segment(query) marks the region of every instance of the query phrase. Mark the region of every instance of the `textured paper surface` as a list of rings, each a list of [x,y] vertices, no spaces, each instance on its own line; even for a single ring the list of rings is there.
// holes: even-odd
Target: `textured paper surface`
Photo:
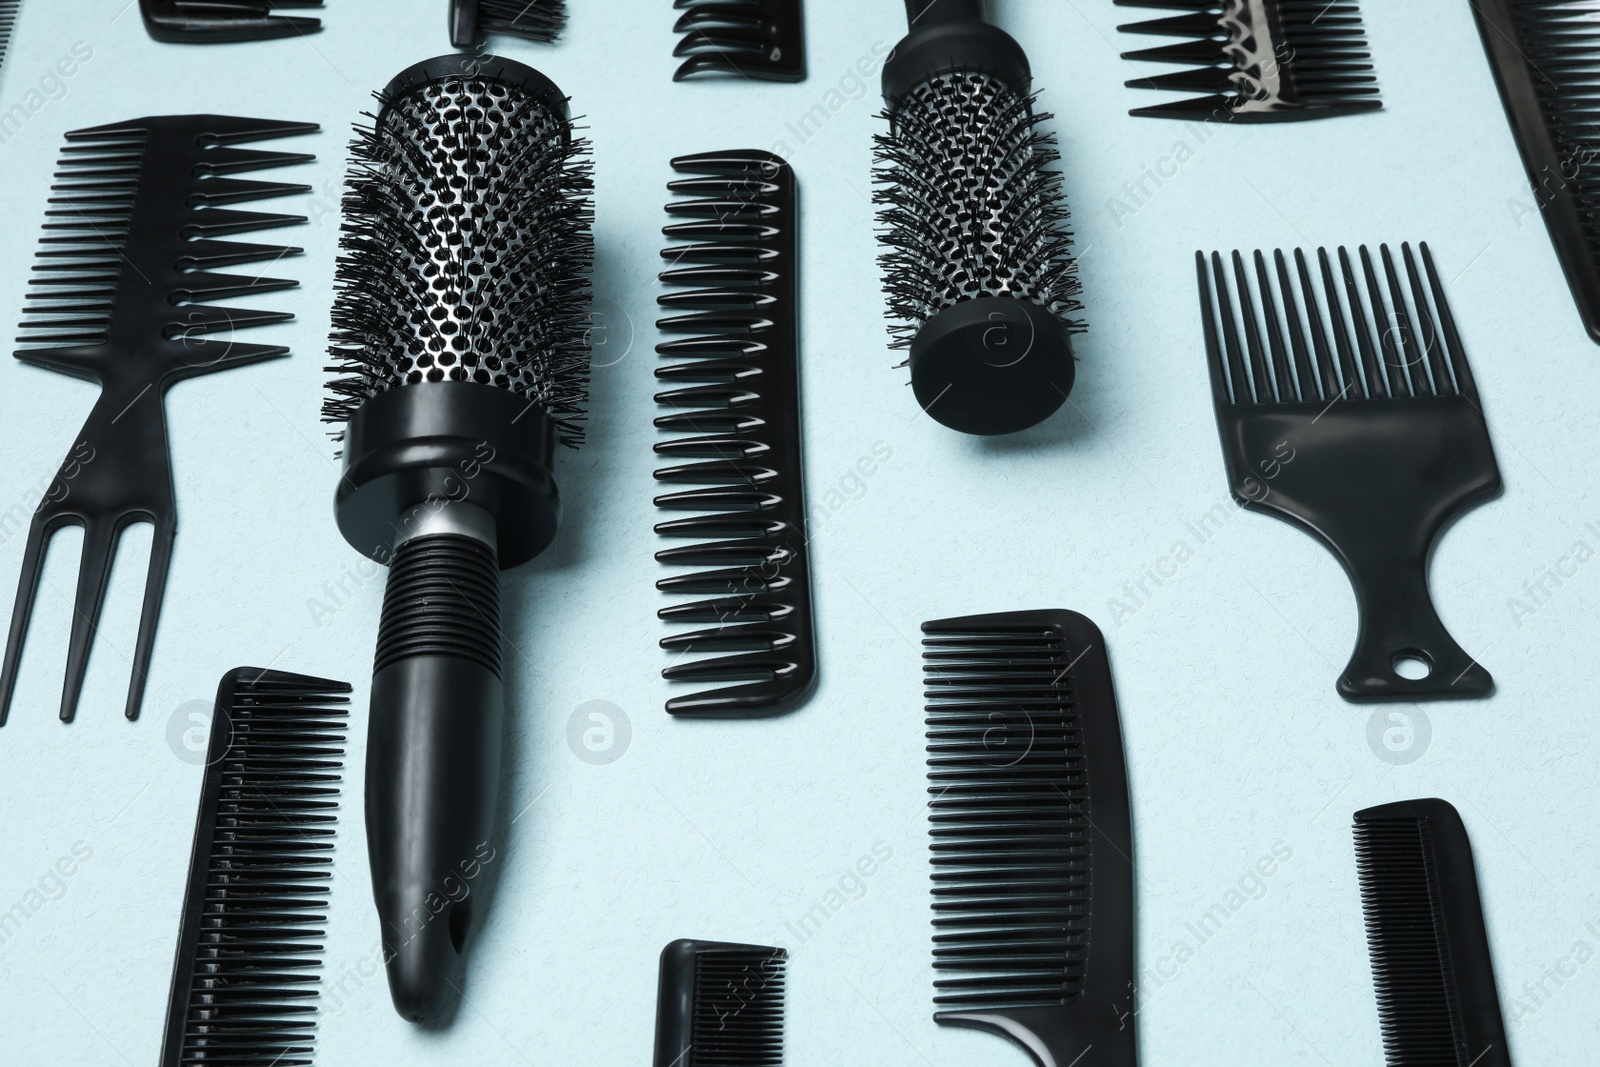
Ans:
[[[261,236],[308,249],[270,271],[303,284],[261,302],[299,317],[250,337],[292,345],[293,358],[178,385],[168,399],[181,528],[142,720],[121,719],[148,533],[136,530],[119,562],[76,725],[56,722],[78,537],[61,536],[49,561],[10,723],[0,733],[0,917],[22,904],[25,921],[0,944],[0,1059],[10,1066],[151,1064],[157,1057],[201,768],[174,753],[225,670],[246,663],[350,680],[357,688],[328,931],[319,1063],[633,1064],[650,1059],[658,950],[677,936],[789,945],[788,1061],[800,1067],[1021,1065],[1024,1055],[998,1038],[933,1025],[917,625],[928,618],[1040,606],[1081,609],[1106,630],[1122,706],[1136,823],[1143,1063],[1319,1065],[1382,1062],[1348,822],[1356,807],[1434,794],[1457,804],[1473,838],[1503,1001],[1519,1065],[1565,1065],[1600,1029],[1600,803],[1595,794],[1600,499],[1593,491],[1600,353],[1584,335],[1521,171],[1466,2],[1365,5],[1386,110],[1374,115],[1280,127],[1223,129],[1128,117],[1128,109],[1169,97],[1121,87],[1139,72],[1116,55],[1144,43],[1114,30],[1142,13],[1100,0],[995,3],[997,19],[1026,45],[1062,145],[1090,322],[1071,405],[1044,426],[1002,442],[961,439],[920,415],[885,343],[869,199],[876,70],[905,27],[897,1],[809,0],[810,80],[797,85],[671,84],[674,12],[667,0],[578,0],[560,45],[495,42],[569,91],[596,144],[599,348],[589,446],[559,469],[568,515],[557,545],[504,581],[512,728],[491,907],[472,951],[466,1005],[449,1031],[423,1034],[398,1020],[378,968],[360,800],[367,678],[383,584],[333,527],[334,449],[318,419],[345,142],[370,93],[408,63],[448,50],[444,0],[328,0],[323,34],[305,40],[203,49],[153,44],[123,0],[26,1],[0,81],[0,204],[10,238],[0,250],[0,304],[19,310],[62,132],[147,114],[204,111],[321,122],[323,134],[279,144],[318,153],[316,165],[277,172],[316,189],[270,207],[311,214],[311,225]],[[1200,345],[1193,251],[1428,240],[1446,282],[1483,398],[1508,491],[1449,531],[1432,567],[1437,604],[1452,633],[1496,675],[1500,693],[1488,702],[1391,709],[1430,724],[1422,757],[1398,764],[1381,736],[1396,724],[1339,700],[1332,687],[1355,636],[1355,603],[1336,561],[1304,535],[1228,502]],[[652,524],[654,308],[670,156],[731,147],[776,148],[801,180],[805,391],[822,684],[807,708],[777,721],[718,724],[668,721]],[[95,396],[89,385],[5,360],[0,366],[0,583],[14,580],[32,499],[66,453]],[[581,761],[567,742],[570,718],[592,700],[621,708],[632,736],[621,759]],[[94,51],[70,79],[50,80],[77,41]]]

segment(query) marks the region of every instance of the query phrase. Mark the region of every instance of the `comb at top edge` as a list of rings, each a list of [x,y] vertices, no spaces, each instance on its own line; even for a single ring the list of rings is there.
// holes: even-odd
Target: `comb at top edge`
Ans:
[[[684,11],[673,31],[684,35],[674,50],[674,56],[685,59],[673,75],[675,82],[705,74],[734,74],[754,79],[783,82],[799,82],[805,79],[806,69],[802,0],[676,0],[674,7]]]
[[[1370,956],[1388,1067],[1511,1067],[1496,989],[1469,839],[1456,808],[1442,800],[1423,798],[1358,811],[1354,818],[1355,847]]]

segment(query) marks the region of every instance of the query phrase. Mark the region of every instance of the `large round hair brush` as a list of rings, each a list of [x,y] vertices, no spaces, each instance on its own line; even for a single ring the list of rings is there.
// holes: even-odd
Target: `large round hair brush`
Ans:
[[[385,89],[372,127],[359,130],[347,183],[331,352],[338,362],[323,417],[343,424],[344,475],[336,496],[337,523],[350,545],[390,567],[374,662],[366,776],[366,821],[373,881],[391,992],[400,1015],[417,1022],[438,1020],[452,1010],[464,946],[480,893],[474,881],[495,854],[492,838],[503,716],[498,572],[529,560],[552,543],[561,513],[553,469],[557,441],[577,445],[588,376],[587,315],[592,185],[585,142],[574,138],[564,95],[538,71],[494,56],[452,56],[426,61],[403,72]]]
[[[1017,41],[982,19],[982,0],[905,0],[912,30],[897,46],[882,72],[889,133],[877,137],[875,178],[886,289],[895,348],[906,349],[915,398],[935,420],[964,433],[991,435],[1025,430],[1057,411],[1070,392],[1075,374],[1070,335],[1083,327],[1070,316],[1081,308],[1075,262],[1072,258],[1054,139],[1038,127],[1049,116],[1034,113],[1029,62]]]

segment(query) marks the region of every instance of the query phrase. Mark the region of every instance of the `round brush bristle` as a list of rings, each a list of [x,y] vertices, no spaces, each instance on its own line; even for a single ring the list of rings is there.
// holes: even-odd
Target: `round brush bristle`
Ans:
[[[950,307],[982,296],[1013,297],[1042,307],[1077,333],[1083,326],[1069,317],[1082,308],[1060,175],[1051,168],[1058,159],[1054,138],[1038,127],[1049,115],[1035,115],[1032,100],[991,75],[974,71],[954,71],[933,76],[902,95],[885,115],[890,123],[890,133],[876,137],[875,201],[879,206],[880,237],[888,251],[881,257],[895,348],[907,348],[929,318]]]
[[[383,105],[370,128],[358,129],[347,179],[330,352],[337,361],[322,415],[329,422],[346,422],[366,400],[387,390],[427,382],[475,382],[508,390],[548,410],[566,444],[580,443],[589,372],[589,276],[593,256],[591,178],[587,141],[575,138],[560,92],[534,70],[496,57],[461,57],[424,64],[400,76],[379,98]]]

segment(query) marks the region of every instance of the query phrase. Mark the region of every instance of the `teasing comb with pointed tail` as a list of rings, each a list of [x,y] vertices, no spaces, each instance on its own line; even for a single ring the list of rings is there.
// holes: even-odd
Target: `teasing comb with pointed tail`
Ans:
[[[236,173],[310,161],[311,155],[234,148],[234,144],[316,131],[316,125],[195,114],[148,118],[69,133],[61,158],[16,359],[100,384],[99,399],[31,521],[0,682],[0,725],[9,709],[46,545],[57,529],[77,524],[85,534],[60,715],[67,722],[74,716],[117,542],[126,526],[145,521],[155,525],[147,583],[125,712],[131,720],[139,713],[176,530],[176,513],[163,403],[166,390],[180,380],[282,356],[288,349],[207,336],[294,317],[280,312],[219,307],[206,302],[295,287],[294,281],[213,273],[213,268],[275,260],[302,250],[218,239],[236,234],[306,221],[303,217],[234,210],[223,205],[309,191],[309,186],[238,179]]]

